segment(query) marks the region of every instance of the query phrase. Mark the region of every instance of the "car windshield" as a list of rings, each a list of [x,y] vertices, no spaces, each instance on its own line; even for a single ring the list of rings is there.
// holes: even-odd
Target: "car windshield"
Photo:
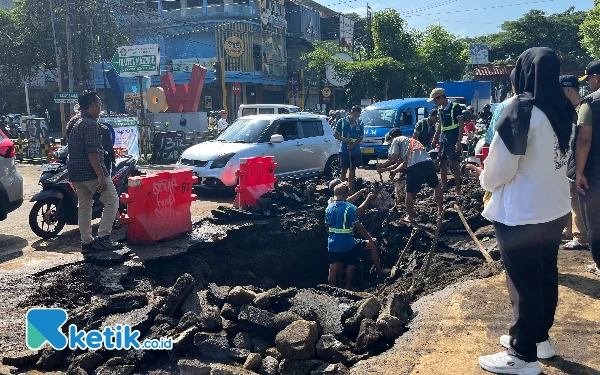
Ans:
[[[300,108],[298,107],[288,107],[286,108],[289,112],[290,113],[294,113],[299,112]]]
[[[272,122],[270,120],[262,119],[245,119],[243,118],[236,121],[231,125],[217,137],[216,141],[232,143],[254,143],[258,142],[261,136]]]
[[[394,127],[396,123],[397,113],[398,111],[394,109],[369,109],[362,112],[360,119],[366,126],[383,127]]]

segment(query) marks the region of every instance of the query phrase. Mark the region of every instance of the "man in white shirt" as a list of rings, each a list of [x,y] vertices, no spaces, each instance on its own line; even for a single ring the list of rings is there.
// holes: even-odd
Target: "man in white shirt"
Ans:
[[[217,124],[217,129],[218,133],[220,133],[224,131],[229,125],[229,124],[227,121],[227,112],[224,110],[223,109],[220,113],[221,118],[220,119]]]

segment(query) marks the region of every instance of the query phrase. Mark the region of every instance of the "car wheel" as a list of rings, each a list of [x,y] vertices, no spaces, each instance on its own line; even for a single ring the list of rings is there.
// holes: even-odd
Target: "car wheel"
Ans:
[[[29,223],[30,227],[35,234],[42,238],[47,239],[56,237],[64,227],[66,223],[59,199],[57,198],[46,198],[35,203],[29,215]]]
[[[325,177],[329,179],[332,179],[340,176],[341,174],[341,169],[339,163],[338,157],[339,156],[335,155],[329,158],[325,166],[324,173]]]

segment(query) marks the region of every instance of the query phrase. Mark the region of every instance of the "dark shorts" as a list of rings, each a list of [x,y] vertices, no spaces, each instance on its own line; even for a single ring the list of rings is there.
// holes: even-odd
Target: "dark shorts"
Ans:
[[[350,167],[350,162],[349,158],[348,153],[339,153],[339,159],[340,165],[342,169],[349,169]],[[362,154],[352,154],[352,167],[354,168],[362,166]]]
[[[434,163],[431,161],[425,161],[416,164],[412,166],[407,169],[406,186],[406,192],[415,194],[419,192],[424,182],[428,184],[429,187],[434,188],[438,186],[439,182]]]
[[[332,264],[338,263],[342,263],[346,265],[356,265],[358,264],[361,253],[365,248],[367,244],[367,240],[356,240],[356,243],[352,250],[345,252],[329,252],[329,263]]]
[[[456,143],[458,142],[441,142],[438,156],[438,160],[443,161],[459,161],[460,159],[460,154],[456,152]]]

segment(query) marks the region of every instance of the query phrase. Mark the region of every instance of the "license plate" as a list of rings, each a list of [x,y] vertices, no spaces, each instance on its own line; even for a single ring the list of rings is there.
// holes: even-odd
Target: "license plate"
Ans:
[[[369,153],[371,154],[375,152],[374,148],[361,148],[362,153]]]
[[[43,172],[54,171],[58,169],[60,165],[54,164],[45,164],[39,169]]]

